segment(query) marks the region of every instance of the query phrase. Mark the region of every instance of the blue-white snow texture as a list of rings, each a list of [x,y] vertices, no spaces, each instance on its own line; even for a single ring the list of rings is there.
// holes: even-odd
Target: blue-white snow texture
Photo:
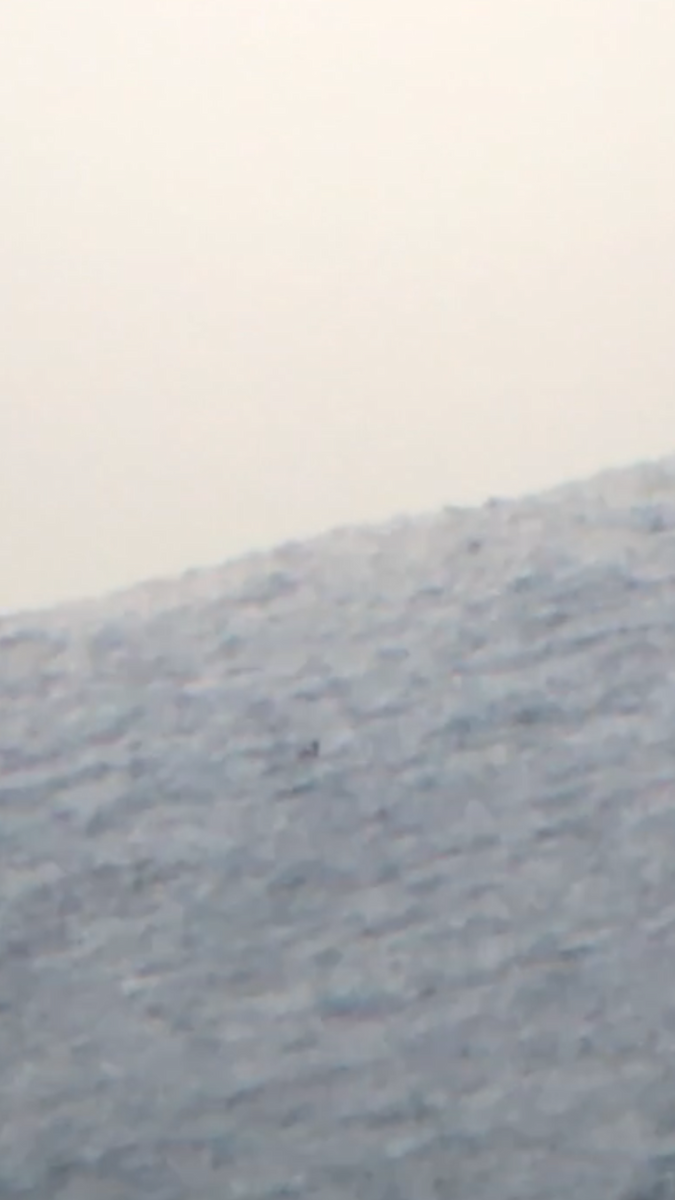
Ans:
[[[675,462],[663,461],[531,498],[353,530],[86,604],[5,618],[0,626],[0,1200],[613,1200],[672,1200],[675,1195]],[[302,758],[302,745],[320,738],[319,758]]]

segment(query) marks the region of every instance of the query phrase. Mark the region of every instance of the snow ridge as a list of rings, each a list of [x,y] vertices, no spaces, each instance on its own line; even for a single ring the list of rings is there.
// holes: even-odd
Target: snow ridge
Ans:
[[[0,1200],[543,1200],[675,1200],[675,459],[614,472],[539,496],[350,530],[85,603],[0,619]]]

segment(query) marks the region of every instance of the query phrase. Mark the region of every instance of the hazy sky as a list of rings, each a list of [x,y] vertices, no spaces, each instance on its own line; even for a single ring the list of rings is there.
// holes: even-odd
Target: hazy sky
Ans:
[[[675,6],[671,0],[215,0],[5,0],[0,9],[0,608],[39,604],[219,560],[246,550],[342,524],[531,489],[603,466],[675,452]]]

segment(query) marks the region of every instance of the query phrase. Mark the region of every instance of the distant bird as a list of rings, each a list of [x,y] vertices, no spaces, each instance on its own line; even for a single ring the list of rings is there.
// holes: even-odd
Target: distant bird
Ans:
[[[301,748],[298,756],[300,760],[308,760],[317,758],[320,750],[320,745],[319,741],[315,739]]]

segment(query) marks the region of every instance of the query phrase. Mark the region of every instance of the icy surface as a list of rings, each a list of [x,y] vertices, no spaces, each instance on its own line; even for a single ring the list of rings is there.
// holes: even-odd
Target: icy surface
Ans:
[[[94,602],[0,621],[0,1200],[673,1200],[675,1196],[675,460],[608,475],[539,497],[350,531]],[[302,752],[316,738],[320,754]]]

